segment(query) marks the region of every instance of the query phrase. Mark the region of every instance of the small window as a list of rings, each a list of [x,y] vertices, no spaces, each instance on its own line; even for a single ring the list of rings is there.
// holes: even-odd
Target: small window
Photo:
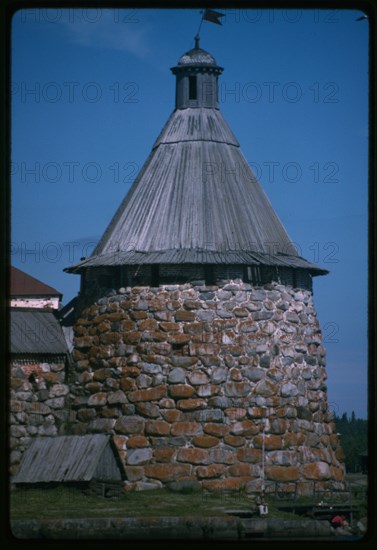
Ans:
[[[214,269],[213,265],[205,265],[204,267],[205,281],[206,285],[210,286],[215,285],[215,276]]]
[[[156,265],[152,265],[151,268],[151,286],[154,287],[158,287],[159,285],[159,266],[158,264]]]
[[[125,287],[130,286],[129,275],[128,271],[128,267],[127,265],[124,265],[120,266],[120,285],[118,286]]]
[[[197,98],[197,77],[195,76],[189,76],[189,99],[192,100],[196,100]]]

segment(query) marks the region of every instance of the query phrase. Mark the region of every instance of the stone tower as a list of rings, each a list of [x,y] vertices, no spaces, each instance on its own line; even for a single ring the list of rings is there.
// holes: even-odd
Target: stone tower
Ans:
[[[137,178],[91,256],[66,271],[82,275],[74,347],[75,370],[71,382],[73,418],[71,429],[74,433],[111,433],[126,467],[128,489],[141,489],[190,479],[208,490],[244,488],[252,492],[264,487],[306,494],[317,488],[342,488],[344,475],[341,450],[327,402],[325,352],[313,302],[311,278],[328,272],[300,257],[241,152],[238,142],[223,117],[218,107],[218,78],[222,71],[212,55],[200,48],[198,38],[194,48],[182,56],[172,71],[176,78],[176,105]]]

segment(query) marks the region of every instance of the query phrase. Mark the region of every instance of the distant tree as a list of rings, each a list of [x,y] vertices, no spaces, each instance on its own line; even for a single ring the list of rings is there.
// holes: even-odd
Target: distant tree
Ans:
[[[350,419],[348,417],[347,413],[343,413],[341,417],[335,415],[334,419],[337,431],[340,435],[340,442],[344,452],[346,469],[349,472],[361,471],[361,463],[360,454],[365,452],[367,449],[367,438],[368,422],[364,419],[357,419],[354,411],[352,411]]]

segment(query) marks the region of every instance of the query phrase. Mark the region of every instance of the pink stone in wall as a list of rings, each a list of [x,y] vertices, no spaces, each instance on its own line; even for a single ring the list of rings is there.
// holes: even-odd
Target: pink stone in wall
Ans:
[[[208,435],[199,435],[194,437],[192,441],[195,446],[204,448],[208,448],[216,446],[219,444],[220,440],[216,437]]]
[[[138,417],[126,416],[122,416],[116,421],[115,426],[115,431],[122,434],[139,434],[143,432],[144,428],[144,420]]]
[[[162,397],[166,397],[167,389],[166,385],[162,385],[152,388],[145,389],[143,390],[139,390],[129,393],[128,398],[131,402],[146,401],[151,401],[161,399]]]
[[[172,397],[177,398],[191,397],[195,392],[195,389],[191,386],[186,384],[182,385],[180,384],[176,384],[178,385],[173,385],[168,388],[169,395]]]
[[[299,477],[299,468],[292,466],[267,466],[265,469],[265,473],[268,479],[279,482],[296,481]]]
[[[226,436],[229,432],[229,426],[223,424],[211,423],[206,423],[208,424],[204,424],[203,429],[205,433],[219,437]]]
[[[181,462],[188,462],[194,464],[210,464],[211,461],[210,456],[207,450],[203,449],[185,448],[181,448],[178,453],[177,460]]]
[[[171,429],[171,433],[173,436],[186,435],[195,435],[201,432],[202,431],[202,427],[200,423],[187,421],[182,421],[184,422],[177,422],[172,425]]]
[[[149,447],[150,445],[148,439],[144,436],[139,435],[135,435],[128,438],[128,439],[123,436],[114,436],[114,441],[116,444],[120,441],[122,445],[121,449],[122,448],[132,449],[135,448],[140,448]],[[120,439],[118,438],[123,438],[124,440]]]
[[[212,464],[208,466],[198,466],[196,469],[196,474],[199,479],[217,478],[221,476],[225,473],[225,466],[222,464]]]
[[[162,420],[156,420],[154,421],[147,421],[145,425],[145,433],[149,435],[168,435],[170,432],[170,424]]]
[[[189,411],[198,409],[202,409],[206,408],[207,404],[206,400],[200,399],[182,399],[184,400],[179,400],[177,404],[177,407],[183,411]]]
[[[189,464],[176,464],[160,463],[158,464],[147,464],[144,468],[145,475],[150,478],[160,480],[166,482],[175,481],[181,477],[186,477],[190,475],[193,467]]]
[[[303,467],[303,473],[307,479],[318,480],[326,480],[331,478],[331,470],[328,464],[322,461],[318,461],[311,464],[305,464]]]
[[[260,430],[259,426],[254,423],[253,421],[249,420],[242,420],[244,421],[240,421],[233,424],[230,429],[230,433],[234,435],[239,435],[248,436],[257,434]]]

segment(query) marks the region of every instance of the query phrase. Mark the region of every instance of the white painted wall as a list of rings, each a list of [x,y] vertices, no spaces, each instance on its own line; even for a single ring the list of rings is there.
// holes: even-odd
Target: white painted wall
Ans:
[[[38,308],[44,308],[59,309],[59,297],[40,297],[42,298],[34,297],[26,297],[19,298],[11,298],[10,303],[10,307]]]

